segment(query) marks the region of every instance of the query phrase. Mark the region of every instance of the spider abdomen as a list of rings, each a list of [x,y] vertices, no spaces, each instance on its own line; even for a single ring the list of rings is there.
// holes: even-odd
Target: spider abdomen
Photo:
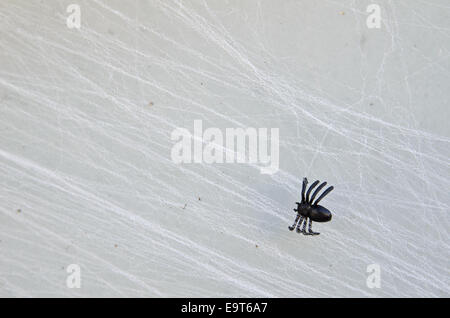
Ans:
[[[324,207],[320,205],[313,205],[309,210],[309,217],[310,217],[312,221],[319,222],[327,222],[331,220],[332,219],[332,215],[330,211]]]

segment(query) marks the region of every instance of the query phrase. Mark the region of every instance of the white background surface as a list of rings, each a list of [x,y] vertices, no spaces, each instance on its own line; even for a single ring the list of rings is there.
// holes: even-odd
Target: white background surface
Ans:
[[[290,297],[361,296],[450,296],[449,279],[449,65],[450,7],[447,0],[376,1],[382,7],[382,28],[369,30],[366,25],[368,1],[25,1],[2,0],[0,4],[0,296],[224,296]],[[257,168],[245,164],[175,165],[171,160],[171,133],[177,126],[193,130],[193,120],[202,118],[204,127],[280,127],[280,172],[262,176]],[[299,200],[303,176],[334,184],[335,190],[320,203],[333,212],[332,222],[312,225],[322,235],[310,237],[287,231],[294,219],[294,202]],[[73,2],[81,6],[81,29],[68,29],[66,7]],[[381,265],[381,289],[368,289],[366,267],[371,264]],[[66,288],[68,264],[81,265],[81,289]]]

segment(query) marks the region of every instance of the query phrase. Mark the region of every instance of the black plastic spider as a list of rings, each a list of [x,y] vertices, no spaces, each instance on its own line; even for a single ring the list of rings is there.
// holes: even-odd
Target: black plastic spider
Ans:
[[[313,204],[315,198],[320,191],[328,182],[323,182],[315,191],[310,199],[309,197],[312,190],[318,185],[320,181],[318,180],[313,183],[308,190],[305,198],[305,192],[308,182],[306,176],[303,180],[302,193],[302,202],[296,202],[297,208],[293,210],[297,212],[297,216],[293,225],[289,226],[289,230],[293,231],[296,226],[296,232],[306,235],[318,235],[321,233],[313,232],[311,227],[312,225],[312,221],[319,222],[327,222],[331,220],[332,216],[331,212],[324,207],[318,204],[326,195],[335,188],[332,186],[328,187]],[[308,232],[306,232],[306,224],[309,217],[309,223]],[[304,221],[302,230],[299,228]]]

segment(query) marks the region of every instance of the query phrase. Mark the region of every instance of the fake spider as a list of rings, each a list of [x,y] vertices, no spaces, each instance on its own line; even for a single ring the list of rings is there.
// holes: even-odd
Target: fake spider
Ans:
[[[324,207],[318,204],[327,194],[331,192],[334,188],[333,186],[328,187],[320,196],[315,202],[313,202],[315,198],[322,188],[326,186],[327,182],[323,182],[315,191],[310,200],[310,194],[313,189],[319,184],[319,180],[315,181],[309,188],[305,197],[305,193],[308,182],[306,176],[303,180],[302,193],[302,198],[301,202],[296,202],[297,206],[295,210],[297,214],[295,221],[293,225],[288,227],[290,231],[293,231],[296,226],[297,233],[302,233],[305,235],[318,235],[321,233],[313,232],[311,227],[312,225],[312,221],[319,222],[327,222],[331,220],[332,216],[331,212]],[[306,232],[306,225],[308,218],[309,222],[308,232]],[[303,222],[303,228],[300,230],[301,225]]]

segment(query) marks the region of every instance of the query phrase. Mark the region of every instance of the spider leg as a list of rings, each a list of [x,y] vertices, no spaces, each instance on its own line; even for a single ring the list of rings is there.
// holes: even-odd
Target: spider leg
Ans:
[[[302,223],[303,222],[305,217],[303,216],[301,216],[301,218],[298,224],[297,225],[296,229],[297,233],[300,233],[301,232],[300,227]],[[306,219],[305,222],[306,224]]]
[[[309,198],[310,194],[313,189],[314,188],[318,185],[316,184],[319,184],[320,181],[318,180],[316,180],[310,187],[307,192],[306,195],[306,203],[309,203]]]
[[[308,182],[307,178],[306,177],[303,179],[302,192],[302,203],[306,202],[305,201],[305,192]]]
[[[317,205],[326,195],[334,189],[334,188],[335,187],[331,186],[325,190],[321,195],[314,203],[313,205]]]
[[[290,231],[293,231],[300,217],[300,214],[297,214],[296,218],[293,225],[288,227]]]
[[[304,234],[305,235],[307,235],[306,230],[306,226],[308,218],[306,217],[303,224],[303,226],[301,232],[298,225],[297,230],[297,232],[300,232]]]
[[[319,235],[320,233],[312,231],[312,223],[311,219],[309,219],[308,232],[307,234],[310,235]]]
[[[312,204],[312,203],[317,195],[324,186],[326,186],[327,182],[323,182],[323,183],[319,185],[319,186],[315,191],[312,196],[309,202]]]

